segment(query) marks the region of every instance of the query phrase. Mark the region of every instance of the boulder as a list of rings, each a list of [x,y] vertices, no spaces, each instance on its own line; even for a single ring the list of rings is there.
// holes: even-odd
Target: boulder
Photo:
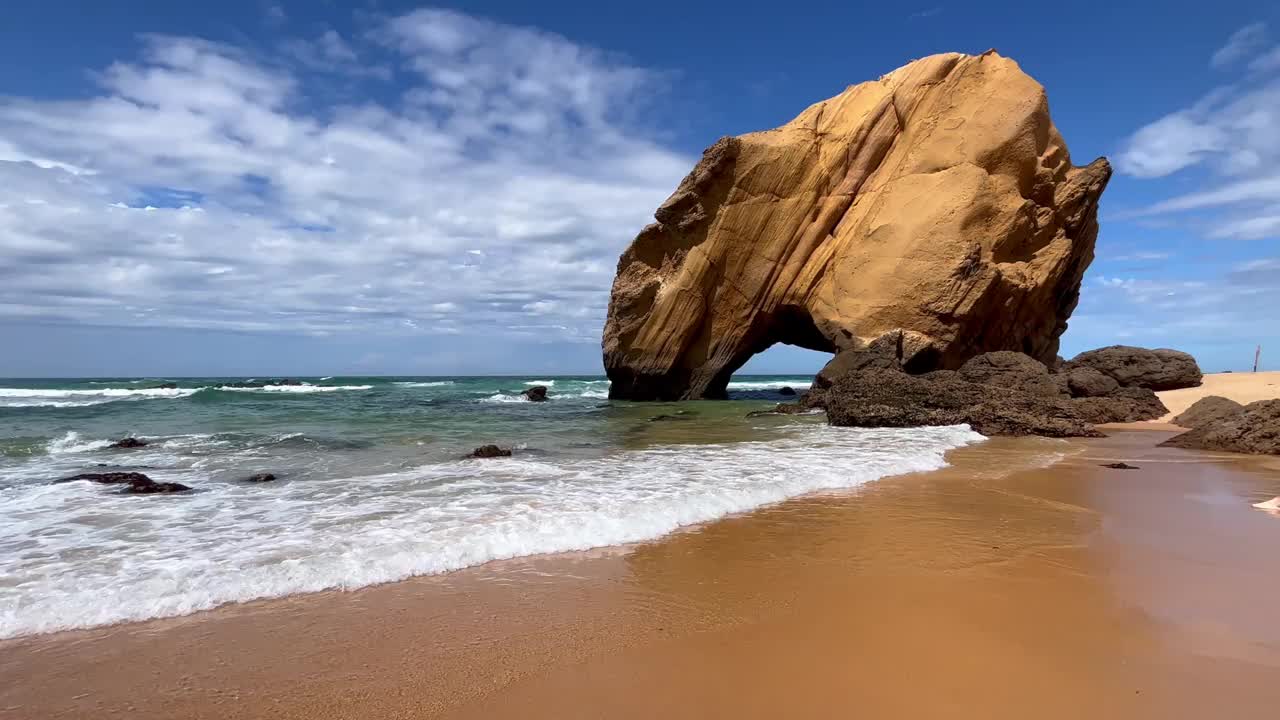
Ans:
[[[1193,357],[1187,353],[1169,349],[1150,349],[1116,345],[1080,353],[1068,363],[1068,368],[1089,367],[1112,378],[1122,386],[1142,387],[1157,391],[1177,389],[1197,386],[1201,383],[1202,373]]]
[[[1242,412],[1245,406],[1235,401],[1219,396],[1208,396],[1198,400],[1180,414],[1173,418],[1173,424],[1190,429],[1200,428],[1215,423]]]
[[[127,437],[110,444],[108,447],[115,449],[132,449],[144,447],[148,444],[147,443],[134,437]]]
[[[512,452],[510,449],[502,448],[496,445],[491,444],[478,447],[474,450],[466,455],[463,459],[480,459],[512,456]]]
[[[1078,416],[1094,424],[1136,422],[1158,419],[1168,413],[1167,409],[1153,391],[1138,387],[1119,387],[1109,395],[1101,397],[1087,397],[1075,398],[1070,401]]]
[[[277,479],[275,475],[271,473],[257,473],[246,478],[242,481],[250,483],[257,483],[270,482]]]
[[[1063,397],[1065,389],[1058,376],[1051,376],[1047,366],[1023,353],[1008,351],[997,351],[979,355],[965,362],[958,371],[960,378],[970,382],[1018,389],[1034,394],[1049,397]]]
[[[1121,387],[1116,380],[1090,367],[1070,368],[1061,375],[1066,378],[1068,390],[1071,396],[1076,398],[1085,397],[1102,397],[1112,394]]]
[[[521,393],[528,401],[535,402],[542,402],[548,399],[547,394],[548,390],[546,386],[536,385],[525,390]]]
[[[797,395],[797,391],[793,388],[789,386],[783,386],[777,391],[779,395],[785,396],[789,397]]]
[[[102,484],[126,485],[123,492],[129,494],[145,494],[172,493],[190,491],[190,487],[178,483],[156,482],[144,474],[136,472],[109,472],[107,473],[84,473],[56,480],[55,483],[63,483],[77,481],[87,481]]]
[[[974,355],[997,350],[1019,350],[1045,363],[1055,360],[1059,338],[1078,299],[1081,279],[1094,254],[1098,202],[1112,172],[1105,158],[1077,168],[1049,115],[1045,89],[1010,60],[990,51],[977,56],[949,53],[924,58],[811,106],[780,128],[722,139],[711,146],[619,259],[603,335],[603,353],[612,398],[646,400],[725,397],[729,376],[754,354],[780,342],[829,353],[866,348],[885,338],[894,346],[893,358],[911,373],[958,367]]]
[[[893,370],[868,369],[845,375],[826,391],[826,409],[829,423],[838,426],[874,427],[904,427],[966,424],[983,435],[1039,435],[1053,437],[1097,437],[1102,435],[1076,414],[1069,400],[1043,396],[1018,389],[968,382],[954,371],[939,371],[916,376]]]
[[[1244,406],[1239,413],[1223,417],[1165,441],[1163,446],[1252,454],[1265,454],[1280,455],[1280,399],[1256,401]]]

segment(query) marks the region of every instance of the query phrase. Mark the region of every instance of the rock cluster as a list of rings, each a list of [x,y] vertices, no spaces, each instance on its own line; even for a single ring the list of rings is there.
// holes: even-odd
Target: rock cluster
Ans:
[[[1240,453],[1280,455],[1280,400],[1264,400],[1251,403],[1233,410],[1218,398],[1210,397],[1198,402],[1181,415],[1179,424],[1194,423],[1191,430],[1161,444],[1173,447]],[[1213,405],[1203,404],[1206,400],[1214,400]]]
[[[814,105],[777,129],[724,138],[712,145],[620,258],[603,337],[604,362],[614,398],[642,400],[723,397],[731,374],[753,355],[778,341],[830,353],[891,343],[899,363],[912,373],[958,368],[970,357],[994,350],[1015,350],[1051,363],[1094,251],[1098,202],[1112,172],[1105,158],[1077,168],[1050,116],[1044,88],[1011,61],[991,51],[975,56],[952,53],[926,57]]]
[[[1093,424],[1156,419],[1168,412],[1153,391],[1136,385],[1124,385],[1087,367],[1062,366],[1063,372],[1051,372],[1046,365],[1024,354],[1008,351],[985,353],[970,359],[955,371],[942,370],[916,375],[907,374],[897,357],[885,348],[845,351],[831,360],[815,378],[814,389],[801,400],[799,406],[825,406],[830,424],[861,427],[966,424],[986,435],[1098,436]]]
[[[463,457],[466,459],[482,459],[512,456],[512,450],[500,447],[492,444],[482,446],[478,447]]]

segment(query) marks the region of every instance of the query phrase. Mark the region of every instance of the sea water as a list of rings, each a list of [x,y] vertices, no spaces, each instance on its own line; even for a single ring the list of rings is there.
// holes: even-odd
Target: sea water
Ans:
[[[0,380],[0,638],[184,614],[229,603],[330,589],[351,589],[417,575],[446,572],[504,558],[633,543],[810,492],[852,487],[887,476],[942,467],[947,450],[983,439],[964,426],[905,429],[828,428],[821,416],[746,416],[786,398],[779,389],[808,387],[805,377],[753,376],[734,378],[728,402],[636,403],[607,401],[608,381],[602,377],[324,377],[258,387],[226,387],[247,378],[118,378],[28,381]],[[194,488],[178,495],[125,495],[118,486],[51,481],[79,473],[127,470]],[[515,449],[511,458],[467,460],[462,455],[489,442]],[[550,401],[529,403],[520,392],[533,384],[548,386]],[[110,443],[127,435],[148,443],[138,449],[112,449]],[[247,483],[245,477],[268,472],[278,476],[272,483]]]

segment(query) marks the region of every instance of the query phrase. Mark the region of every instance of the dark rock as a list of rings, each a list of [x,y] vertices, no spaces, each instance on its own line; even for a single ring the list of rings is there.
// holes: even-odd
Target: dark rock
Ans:
[[[189,491],[190,487],[177,483],[151,481],[146,483],[131,483],[122,491],[127,494],[151,494],[174,493]]]
[[[521,394],[528,400],[532,402],[542,402],[547,400],[547,386],[536,385],[524,390]]]
[[[777,391],[779,395],[786,396],[796,396],[797,394],[796,390],[788,386],[783,386]]]
[[[109,448],[120,449],[131,449],[145,447],[147,443],[136,438],[128,437],[115,442],[108,446]]]
[[[1145,421],[1159,418],[1169,412],[1153,391],[1138,387],[1121,387],[1104,397],[1086,397],[1076,398],[1070,401],[1079,417],[1095,424]]]
[[[154,389],[177,389],[178,387],[177,383],[167,382],[169,383],[164,383],[154,386],[153,390]]]
[[[127,484],[136,482],[143,483],[154,482],[144,474],[136,472],[108,472],[106,473],[84,473],[56,480],[55,483],[63,483],[83,480],[103,484]]]
[[[1139,467],[1130,465],[1124,462],[1116,462],[1114,463],[1102,464],[1101,467],[1112,469],[1127,470],[1135,470],[1140,469]]]
[[[681,421],[691,419],[685,416],[665,414],[660,414],[660,415],[649,417],[648,422]]]
[[[1280,400],[1264,400],[1248,404],[1238,413],[1221,418],[1165,441],[1163,446],[1252,454],[1265,454],[1280,455]]]
[[[1232,400],[1218,396],[1207,396],[1197,401],[1172,420],[1173,424],[1186,428],[1193,429],[1211,425],[1227,418],[1243,412],[1245,406]]]
[[[975,356],[963,364],[958,372],[961,379],[969,382],[1018,389],[1033,394],[1048,397],[1058,397],[1064,394],[1064,388],[1059,378],[1051,377],[1047,366],[1023,353],[1008,351],[996,351]]]
[[[85,473],[57,480],[54,483],[63,483],[77,481],[87,481],[102,484],[115,484],[126,485],[124,492],[130,494],[149,494],[182,492],[191,490],[190,487],[177,483],[158,483],[142,473],[132,472],[111,472],[109,473]]]
[[[786,415],[807,414],[814,409],[799,402],[795,403],[780,403],[770,410],[761,410],[749,412],[746,416],[746,418],[775,415]]]
[[[502,448],[496,445],[490,444],[478,447],[470,453],[463,457],[466,459],[480,459],[502,457],[510,457],[512,453],[511,449]]]
[[[244,479],[244,482],[255,483],[270,482],[276,480],[276,476],[271,473],[258,473],[250,476]]]
[[[1072,368],[1062,374],[1066,379],[1070,395],[1075,398],[1086,397],[1101,397],[1109,395],[1120,388],[1120,384],[1113,378],[1091,367],[1083,366]]]
[[[1111,377],[1124,387],[1136,386],[1158,391],[1198,386],[1202,379],[1202,373],[1193,357],[1186,353],[1169,349],[1149,349],[1118,345],[1098,349],[1079,354],[1066,365],[1070,368],[1089,367]]]
[[[286,378],[274,383],[275,385],[284,386],[300,386],[304,384],[304,383],[295,379]]]
[[[1016,388],[1006,388],[969,382],[950,371],[935,371],[918,377],[892,370],[870,369],[851,373],[839,378],[826,394],[828,423],[838,426],[874,427],[903,427],[966,424],[984,435],[1040,435],[1054,437],[1097,437],[1102,435],[1076,413],[1069,400],[1049,397]]]

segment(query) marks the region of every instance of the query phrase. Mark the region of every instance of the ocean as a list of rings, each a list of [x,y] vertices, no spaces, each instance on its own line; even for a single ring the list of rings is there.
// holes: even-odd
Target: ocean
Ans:
[[[902,429],[831,428],[818,416],[746,416],[786,399],[781,388],[805,389],[807,376],[736,376],[727,401],[636,403],[607,400],[608,380],[592,376],[528,377],[296,377],[302,384],[230,387],[276,380],[241,378],[114,378],[59,380],[0,380],[0,638],[187,614],[229,603],[331,589],[351,589],[508,558],[634,543],[810,492],[850,488],[891,475],[941,468],[947,451],[983,439],[964,426]],[[183,483],[194,490],[174,495],[125,495],[118,486],[52,481],[82,472],[139,471],[157,481]],[[462,455],[489,442],[513,449],[512,457],[471,461]],[[532,385],[548,386],[548,402],[530,403],[519,393]],[[110,449],[110,443],[128,435],[147,443],[136,449]],[[274,482],[247,483],[245,477],[270,472]]]

